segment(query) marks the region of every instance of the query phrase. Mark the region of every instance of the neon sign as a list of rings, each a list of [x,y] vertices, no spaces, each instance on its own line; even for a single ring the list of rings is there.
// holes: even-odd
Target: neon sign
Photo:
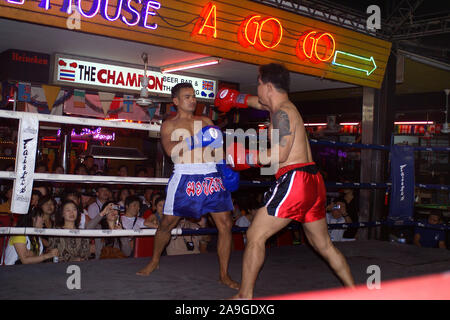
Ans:
[[[94,140],[109,141],[114,141],[115,139],[115,133],[107,134],[102,134],[101,130],[103,129],[100,126],[98,129],[92,130],[88,128],[83,128],[81,132],[79,134],[75,132],[75,129],[72,129],[71,136],[73,138],[86,138],[90,137]],[[61,132],[60,128],[57,133],[57,136],[60,136]]]
[[[262,17],[258,15],[251,15],[244,20],[241,24],[238,31],[238,40],[241,45],[246,48],[251,45],[256,49],[260,51],[264,51],[270,49],[276,48],[282,40],[283,33],[283,29],[281,23],[278,19],[271,17],[267,17],[261,20],[258,20]],[[262,35],[264,27],[267,22],[270,27],[272,36],[272,40],[270,44],[266,44],[265,40],[264,40]]]
[[[216,6],[210,3],[204,7],[200,15],[204,19],[199,19],[196,23],[192,32],[190,36],[201,35],[205,35],[209,41],[212,37],[216,38],[217,36],[216,10]],[[207,23],[210,21],[210,24]]]
[[[148,0],[117,0],[117,3],[114,14],[111,18],[107,9],[111,7],[111,0],[92,0],[92,2],[85,0],[63,0],[63,3],[60,9],[60,11],[70,15],[72,12],[72,5],[74,2],[77,7],[77,11],[84,17],[88,19],[94,18],[100,11],[100,15],[106,20],[112,22],[120,19],[124,23],[129,26],[133,26],[138,25],[147,29],[155,30],[159,26],[155,23],[150,23],[149,21],[151,16],[155,16],[157,11],[161,8],[160,2]],[[46,11],[51,9],[51,5],[50,0],[41,0],[38,6]],[[23,5],[26,0],[7,0],[7,2],[18,5]],[[138,4],[142,4],[142,7],[140,11],[131,5],[132,1]],[[126,17],[124,14],[131,15],[131,19]]]
[[[342,51],[336,50],[332,64],[334,65],[359,71],[365,72],[368,76],[374,72],[377,66],[373,57],[368,58],[357,55]],[[365,68],[360,67],[356,67],[355,64],[359,65],[362,63],[366,63]],[[341,60],[341,63],[336,62],[338,59],[338,55]],[[353,65],[349,64],[353,61]]]
[[[325,62],[329,60],[333,57],[335,50],[335,42],[334,38],[330,33],[324,32],[311,31],[307,31],[301,36],[297,42],[296,49],[296,53],[297,57],[301,60],[309,59],[311,62],[316,63]],[[321,40],[324,45],[325,43],[325,50],[320,57],[318,50],[318,46]]]
[[[309,30],[304,32],[298,39],[295,48],[295,53],[298,59],[302,61],[307,60],[314,64],[325,63],[330,63],[335,66],[351,69],[365,72],[369,77],[376,68],[375,60],[371,57],[367,58],[336,50],[336,41],[334,35],[328,32],[321,32],[314,30]],[[279,19],[272,17],[262,17],[261,15],[253,14],[246,17],[237,30],[237,38],[240,45],[245,48],[253,48],[259,51],[265,51],[277,48],[283,39],[283,26]],[[209,40],[217,37],[217,6],[209,2],[203,9],[198,20],[195,25],[190,37],[199,36],[205,36]],[[355,67],[362,64],[367,66],[367,68]],[[347,59],[354,63],[345,62]]]

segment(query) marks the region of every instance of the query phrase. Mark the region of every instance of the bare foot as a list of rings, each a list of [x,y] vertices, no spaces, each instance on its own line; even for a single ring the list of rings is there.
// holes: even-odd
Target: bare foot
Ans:
[[[233,280],[227,275],[219,280],[219,282],[233,289],[239,290],[240,288],[240,284],[237,282]]]
[[[151,274],[154,270],[159,268],[159,264],[155,264],[155,265],[150,262],[145,268],[136,273],[136,275],[143,276],[147,276]]]

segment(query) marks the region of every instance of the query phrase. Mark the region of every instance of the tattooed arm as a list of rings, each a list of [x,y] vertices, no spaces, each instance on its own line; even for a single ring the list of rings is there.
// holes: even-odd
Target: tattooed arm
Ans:
[[[288,158],[291,151],[292,145],[294,139],[295,125],[291,121],[288,112],[282,109],[281,109],[275,113],[272,118],[273,130],[278,130],[278,138],[277,140],[275,131],[272,136],[274,138],[271,142],[272,146],[271,150],[271,154],[275,151],[273,147],[278,147],[279,161],[281,163],[285,162]]]

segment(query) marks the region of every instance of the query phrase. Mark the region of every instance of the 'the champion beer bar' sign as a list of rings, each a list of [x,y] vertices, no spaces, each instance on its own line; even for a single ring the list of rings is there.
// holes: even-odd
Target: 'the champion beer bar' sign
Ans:
[[[54,77],[53,82],[57,84],[74,86],[78,87],[103,89],[107,88],[125,92],[130,91],[140,91],[142,86],[143,69],[133,68],[123,66],[101,63],[79,58],[56,54],[54,61]],[[176,83],[189,82],[193,85],[197,98],[214,100],[217,89],[217,84],[215,80],[171,74],[164,74],[148,70],[147,75],[149,79],[148,88],[151,93],[171,95],[171,89]]]
[[[124,39],[255,64],[263,64],[273,62],[283,63],[291,71],[380,89],[392,43],[292,13],[245,0],[210,1],[204,0],[162,0],[158,1],[142,0],[41,0],[36,2],[28,0],[0,0],[0,16],[9,18],[67,29],[67,20],[75,11],[79,12],[81,19],[79,31]]]

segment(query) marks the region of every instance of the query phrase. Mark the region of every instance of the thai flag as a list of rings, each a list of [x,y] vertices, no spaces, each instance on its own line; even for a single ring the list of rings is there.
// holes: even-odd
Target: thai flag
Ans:
[[[208,90],[212,91],[214,88],[214,83],[213,81],[209,81],[203,80],[202,85],[202,90]]]
[[[60,80],[71,81],[75,81],[75,70],[61,69],[60,68],[59,74],[59,78]]]

